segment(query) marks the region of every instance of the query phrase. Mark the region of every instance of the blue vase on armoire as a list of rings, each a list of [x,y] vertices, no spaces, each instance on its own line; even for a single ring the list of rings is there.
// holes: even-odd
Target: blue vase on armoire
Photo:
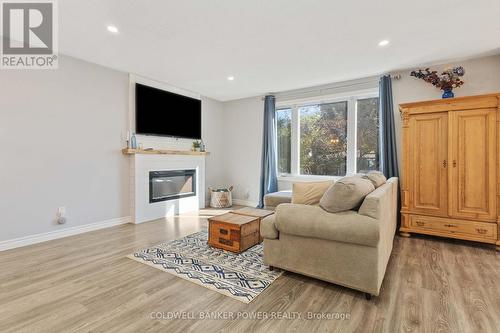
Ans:
[[[447,88],[449,89],[444,89],[442,96],[443,99],[448,98],[453,98],[454,96],[454,94],[451,88]]]

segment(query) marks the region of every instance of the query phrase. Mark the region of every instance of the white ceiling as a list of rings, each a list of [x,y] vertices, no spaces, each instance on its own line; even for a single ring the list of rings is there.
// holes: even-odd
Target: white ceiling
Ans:
[[[60,52],[106,66],[144,76],[199,93],[222,101],[380,74],[392,70],[406,68],[421,64],[494,52],[500,48],[500,0],[379,0],[352,1],[341,0],[59,0],[59,43]],[[116,25],[120,31],[115,36],[106,30],[108,24]],[[378,47],[378,41],[389,38],[390,45],[384,48]],[[235,77],[234,82],[226,79],[231,75]]]

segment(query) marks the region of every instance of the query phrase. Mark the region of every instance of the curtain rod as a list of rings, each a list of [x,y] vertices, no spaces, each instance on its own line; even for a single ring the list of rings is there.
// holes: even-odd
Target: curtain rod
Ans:
[[[330,87],[320,88],[303,91],[298,91],[295,93],[289,92],[291,93],[269,93],[265,95],[273,95],[276,97],[284,98],[289,97],[304,95],[310,93],[319,92],[320,94],[325,91],[351,87],[367,84],[371,83],[378,82],[378,79],[374,79],[372,80],[342,85]],[[401,79],[401,75],[397,74],[399,75],[391,75],[391,79],[396,80],[397,80]],[[263,95],[262,100],[266,99]]]

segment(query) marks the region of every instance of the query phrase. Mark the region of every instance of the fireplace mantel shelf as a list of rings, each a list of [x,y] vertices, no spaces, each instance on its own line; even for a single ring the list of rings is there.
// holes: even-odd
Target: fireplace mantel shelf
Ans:
[[[190,151],[172,150],[167,150],[155,149],[151,150],[137,149],[125,148],[121,150],[124,155],[146,154],[153,154],[174,155],[188,155],[201,156],[205,156],[209,154],[209,152]]]

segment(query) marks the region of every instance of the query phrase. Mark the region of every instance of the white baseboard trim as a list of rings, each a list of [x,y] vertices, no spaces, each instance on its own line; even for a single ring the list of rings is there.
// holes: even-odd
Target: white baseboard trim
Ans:
[[[252,207],[257,207],[258,203],[258,202],[249,201],[249,200],[238,199],[234,199],[232,200],[233,204]]]
[[[115,226],[132,222],[131,215],[126,217],[116,218],[94,223],[62,229],[18,238],[9,240],[1,241],[0,244],[0,251],[3,251],[20,247],[43,242],[66,237],[79,234]]]

